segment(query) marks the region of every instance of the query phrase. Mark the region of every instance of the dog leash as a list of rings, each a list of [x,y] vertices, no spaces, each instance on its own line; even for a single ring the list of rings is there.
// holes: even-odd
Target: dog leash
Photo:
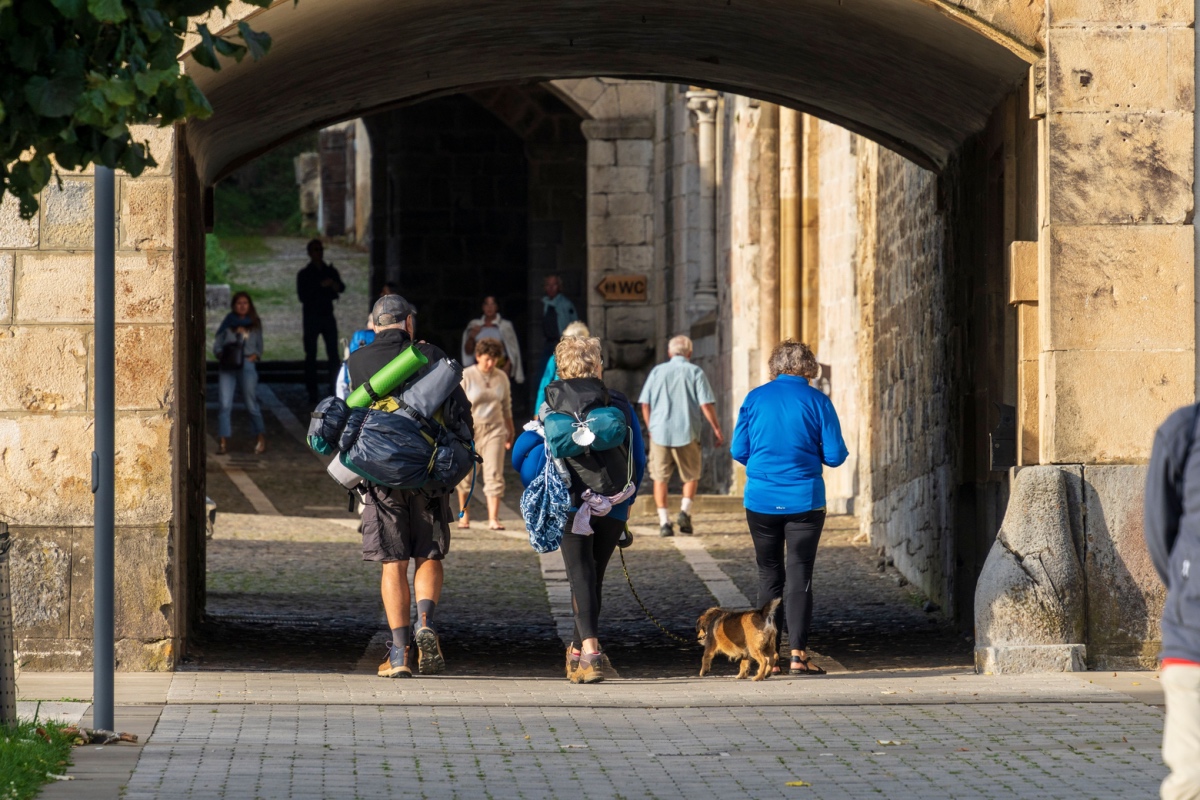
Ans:
[[[662,625],[649,610],[641,599],[633,585],[627,567],[624,556],[624,548],[617,548],[621,558],[623,571],[632,594],[635,599],[648,619],[656,625],[665,635],[674,640],[686,644],[694,644],[691,641],[672,632]]]

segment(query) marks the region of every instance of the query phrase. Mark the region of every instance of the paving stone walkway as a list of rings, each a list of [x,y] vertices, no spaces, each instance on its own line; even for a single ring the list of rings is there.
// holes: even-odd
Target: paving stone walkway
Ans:
[[[1163,773],[1158,753],[1162,716],[1157,709],[1076,676],[983,676],[946,670],[779,680],[751,684],[725,678],[618,681],[585,688],[547,680],[416,679],[402,682],[352,675],[233,673],[180,673],[173,680],[167,703],[124,794],[124,798],[377,798],[383,796],[446,798],[656,797],[943,798],[1127,798],[1152,796]]]

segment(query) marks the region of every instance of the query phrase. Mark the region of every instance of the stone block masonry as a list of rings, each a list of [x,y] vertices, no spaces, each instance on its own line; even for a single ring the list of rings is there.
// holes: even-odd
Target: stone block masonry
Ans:
[[[90,489],[93,392],[93,179],[90,171],[65,176],[61,187],[53,183],[43,192],[39,214],[29,222],[19,220],[12,200],[0,201],[0,375],[0,514],[13,531],[14,616],[18,634],[18,657],[28,669],[86,669],[91,667],[92,499]],[[147,136],[159,165],[137,180],[118,175],[117,306],[117,617],[116,621],[118,669],[131,670],[171,669],[178,651],[170,571],[174,529],[173,480],[175,309],[173,130],[149,128],[138,132]]]

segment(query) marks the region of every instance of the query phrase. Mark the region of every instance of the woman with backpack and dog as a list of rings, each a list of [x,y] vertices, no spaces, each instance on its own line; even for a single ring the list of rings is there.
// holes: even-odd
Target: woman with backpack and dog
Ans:
[[[828,397],[808,384],[820,372],[814,355],[807,345],[788,339],[775,346],[769,360],[770,382],[749,392],[740,409],[731,446],[732,458],[746,467],[744,505],[758,565],[759,580],[758,605],[782,596],[776,629],[782,631],[786,624],[791,652],[790,675],[820,675],[825,671],[811,663],[806,650],[813,609],[812,576],[816,553],[826,514],[822,466],[838,467],[848,456],[836,411]]]
[[[644,441],[631,403],[622,393],[606,388],[601,380],[602,369],[600,341],[596,338],[564,337],[554,351],[558,378],[547,386],[544,430],[526,429],[513,448],[513,463],[527,488],[545,471],[562,474],[569,498],[559,543],[571,588],[575,622],[574,639],[566,651],[566,676],[573,683],[596,683],[616,674],[600,647],[598,626],[604,573],[616,547],[628,542],[625,526],[645,469]]]

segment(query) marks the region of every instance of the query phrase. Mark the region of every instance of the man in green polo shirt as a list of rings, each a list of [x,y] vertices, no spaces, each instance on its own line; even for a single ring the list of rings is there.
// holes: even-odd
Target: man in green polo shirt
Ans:
[[[716,445],[721,446],[724,442],[715,411],[715,400],[709,381],[701,368],[690,363],[694,343],[686,336],[679,335],[668,342],[669,361],[655,367],[648,376],[639,400],[651,441],[649,471],[654,484],[654,496],[660,523],[660,536],[667,537],[674,535],[667,506],[668,482],[677,467],[683,484],[683,496],[677,522],[681,534],[693,534],[693,527],[690,513],[701,473],[701,453],[700,436],[703,416],[712,428]]]

